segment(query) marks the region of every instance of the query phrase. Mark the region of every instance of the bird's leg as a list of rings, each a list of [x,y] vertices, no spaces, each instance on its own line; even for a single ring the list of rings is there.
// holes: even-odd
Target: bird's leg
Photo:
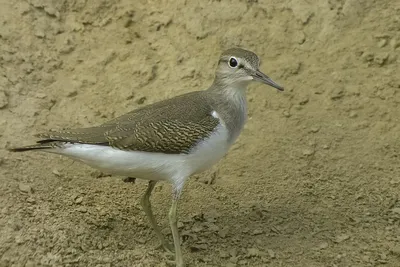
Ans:
[[[178,218],[177,213],[177,204],[180,197],[181,189],[174,189],[172,203],[169,213],[169,220],[173,238],[175,251],[175,259],[176,267],[184,267],[182,253],[181,249],[179,233],[177,225]]]
[[[150,196],[157,182],[158,181],[149,181],[149,183],[146,191],[142,198],[141,203],[144,210],[147,216],[149,221],[157,236],[161,242],[160,246],[161,246],[168,252],[173,253],[173,249],[171,244],[166,241],[164,236],[161,231],[161,230],[156,221],[152,211],[150,200]]]

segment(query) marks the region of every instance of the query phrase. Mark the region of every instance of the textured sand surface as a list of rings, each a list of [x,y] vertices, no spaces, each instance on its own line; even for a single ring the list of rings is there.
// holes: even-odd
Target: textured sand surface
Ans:
[[[241,46],[257,53],[262,60],[261,69],[286,88],[284,94],[263,85],[253,85],[248,89],[249,120],[241,136],[225,159],[209,171],[194,177],[186,185],[179,209],[184,256],[188,266],[268,266],[329,267],[400,266],[400,67],[400,2],[391,0],[369,1],[352,0],[290,1],[226,1],[32,0],[0,0],[0,266],[166,266],[167,254],[156,248],[158,241],[148,224],[140,205],[140,198],[146,187],[145,182],[124,183],[121,177],[107,177],[77,162],[57,156],[39,153],[11,154],[4,147],[34,142],[33,134],[50,128],[79,127],[97,124],[141,106],[189,91],[205,89],[211,82],[220,51],[232,46]],[[152,197],[155,212],[165,233],[171,239],[167,218],[170,201],[170,185],[159,183]]]

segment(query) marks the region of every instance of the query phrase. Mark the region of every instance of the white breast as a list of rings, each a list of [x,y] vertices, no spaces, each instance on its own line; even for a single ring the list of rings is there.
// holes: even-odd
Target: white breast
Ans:
[[[67,144],[62,148],[48,150],[48,152],[61,154],[83,162],[91,166],[107,173],[132,177],[150,180],[167,180],[177,185],[182,185],[185,179],[191,175],[205,170],[209,168],[223,157],[229,149],[227,128],[221,123],[211,135],[209,138],[201,142],[188,154],[170,154],[146,152],[129,151],[125,151],[110,147],[92,144]]]

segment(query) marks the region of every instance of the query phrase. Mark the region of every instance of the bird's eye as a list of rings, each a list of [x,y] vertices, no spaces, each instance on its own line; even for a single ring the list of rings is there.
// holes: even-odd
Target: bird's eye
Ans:
[[[230,58],[228,63],[231,68],[236,68],[238,66],[238,62],[236,58],[232,57]]]

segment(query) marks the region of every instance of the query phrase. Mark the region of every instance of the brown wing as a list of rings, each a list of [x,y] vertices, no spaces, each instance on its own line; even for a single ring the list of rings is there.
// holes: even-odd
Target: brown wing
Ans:
[[[107,144],[108,142],[104,134],[109,130],[113,129],[116,126],[109,126],[105,127],[101,126],[96,127],[82,128],[61,130],[57,131],[52,131],[36,134],[35,136],[42,139],[37,142],[40,143],[45,143],[53,141],[59,141],[72,142],[92,144]]]
[[[188,153],[192,147],[198,143],[202,139],[208,137],[218,124],[218,120],[214,118],[211,115],[203,117],[202,121],[194,122],[186,122],[180,119],[166,120],[159,120],[148,123],[142,123],[126,129],[124,126],[120,126],[106,134],[111,146],[121,149],[128,150],[154,152],[160,152],[170,154]]]
[[[61,141],[94,144],[108,145],[125,150],[155,152],[173,154],[186,153],[202,139],[208,137],[219,123],[219,120],[211,115],[213,110],[204,96],[202,92],[193,92],[138,109],[96,127],[76,129],[39,134],[38,137],[43,138],[39,143],[45,143],[55,141]]]

